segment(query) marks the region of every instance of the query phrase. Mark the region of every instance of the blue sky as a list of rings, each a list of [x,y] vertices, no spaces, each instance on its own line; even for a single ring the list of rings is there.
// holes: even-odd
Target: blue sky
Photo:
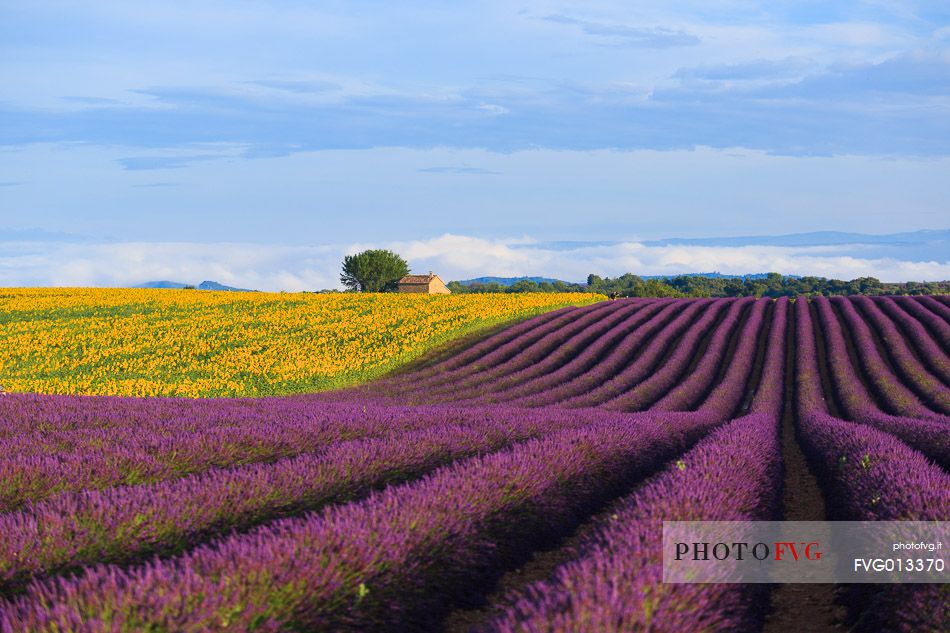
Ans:
[[[336,253],[367,245],[480,243],[509,245],[527,240],[618,240],[630,245],[656,238],[854,230],[871,233],[948,228],[950,209],[950,5],[940,2],[743,2],[306,2],[60,1],[0,2],[0,225],[9,236],[0,248],[0,283],[129,283],[115,270],[229,278],[278,289],[334,284]],[[418,260],[464,274],[549,274],[550,260],[484,259],[453,268],[444,252]],[[950,254],[921,268],[878,259],[864,267],[827,263],[828,274],[950,275]],[[770,254],[752,262],[731,251],[711,261],[692,252],[672,262],[685,268],[701,265],[800,265]],[[64,234],[103,248],[97,259],[55,259]],[[244,244],[277,254],[253,269],[238,268],[226,255]],[[170,250],[190,248],[196,263],[186,271],[163,259]],[[292,264],[302,248],[335,254],[309,267]],[[631,262],[654,272],[665,256]],[[610,266],[610,254],[583,264]]]

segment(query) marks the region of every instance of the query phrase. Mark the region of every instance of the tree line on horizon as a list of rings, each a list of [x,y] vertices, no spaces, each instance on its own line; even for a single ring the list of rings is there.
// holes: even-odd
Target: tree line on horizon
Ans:
[[[458,281],[451,281],[446,285],[451,292],[457,294],[538,292],[551,293],[595,292],[612,298],[629,297],[671,297],[675,298],[755,296],[762,297],[833,295],[905,295],[950,294],[950,281],[885,283],[873,277],[862,277],[848,281],[814,276],[794,277],[772,272],[762,276],[734,278],[696,275],[683,275],[665,278],[646,278],[629,273],[613,278],[590,274],[586,283],[571,283],[558,280],[546,281],[520,280],[510,286],[497,283],[477,283],[463,284]],[[351,292],[389,292],[397,290],[399,279],[410,273],[406,259],[391,251],[376,249],[346,256],[342,263],[341,283]]]
[[[529,292],[595,292],[616,298],[625,297],[671,297],[675,298],[763,296],[778,297],[853,295],[905,295],[950,294],[950,281],[886,283],[872,277],[862,277],[848,281],[813,276],[797,277],[785,276],[778,273],[769,273],[762,277],[733,278],[684,275],[665,278],[645,278],[629,273],[614,278],[588,275],[587,284],[523,280],[509,286],[493,283],[479,283],[467,285],[452,280],[447,286],[454,293]]]

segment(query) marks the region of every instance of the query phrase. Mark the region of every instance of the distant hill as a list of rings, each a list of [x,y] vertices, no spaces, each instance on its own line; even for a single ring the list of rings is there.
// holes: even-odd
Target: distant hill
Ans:
[[[151,281],[135,286],[135,288],[147,288],[170,289],[181,289],[190,284],[165,280],[159,281]]]
[[[490,277],[482,277],[466,280],[461,280],[456,283],[467,286],[478,284],[489,284],[494,283],[503,286],[511,286],[520,281],[531,281],[537,283],[547,282],[552,283],[559,281],[563,283],[575,283],[573,282],[565,282],[553,278],[541,277]]]
[[[151,281],[135,286],[135,288],[179,289],[182,289],[192,285],[180,282],[163,280],[159,281]],[[206,280],[195,286],[199,290],[223,291],[242,292],[254,292],[253,290],[245,289],[223,285],[215,281]]]
[[[200,290],[226,291],[239,292],[254,292],[253,290],[227,286],[214,281],[210,281],[206,280],[197,285],[197,289]]]

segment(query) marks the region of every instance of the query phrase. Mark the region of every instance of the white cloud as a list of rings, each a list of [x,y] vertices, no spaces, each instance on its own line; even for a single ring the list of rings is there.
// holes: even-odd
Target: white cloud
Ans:
[[[148,281],[167,280],[195,283],[205,280],[213,280],[224,284],[266,290],[297,290],[331,288],[338,286],[337,269],[347,247],[325,246],[309,247],[231,243],[163,243],[127,242],[107,244],[55,244],[34,243],[4,243],[0,248],[0,286],[34,285],[71,286],[132,286]]]
[[[486,112],[491,115],[501,115],[509,113],[509,109],[499,105],[495,104],[482,104],[477,106],[478,109]]]
[[[430,269],[449,279],[488,276],[544,275],[572,281],[583,281],[589,273],[614,276],[629,272],[642,275],[678,274],[689,272],[718,272],[732,274],[771,272],[850,279],[862,276],[874,276],[886,281],[950,279],[950,261],[913,262],[884,257],[878,258],[862,258],[860,247],[784,247],[762,246],[725,247],[689,246],[648,246],[634,242],[600,246],[585,246],[564,250],[528,245],[522,240],[489,240],[460,236],[446,235],[433,240],[409,243],[402,250],[419,270]]]
[[[211,279],[229,285],[273,291],[296,291],[338,287],[338,272],[343,255],[371,247],[391,248],[405,256],[415,272],[434,270],[447,280],[493,275],[498,276],[542,275],[580,282],[590,273],[613,276],[628,272],[645,275],[716,271],[735,274],[774,271],[784,273],[849,279],[870,275],[886,281],[950,279],[950,261],[909,261],[886,257],[868,257],[859,246],[803,247],[747,246],[740,247],[676,246],[649,246],[634,242],[605,245],[576,245],[567,250],[536,242],[530,238],[493,239],[447,234],[430,239],[405,242],[312,246],[266,245],[244,243],[126,242],[103,244],[73,244],[30,242],[0,243],[0,286],[130,286],[157,279],[193,283]]]

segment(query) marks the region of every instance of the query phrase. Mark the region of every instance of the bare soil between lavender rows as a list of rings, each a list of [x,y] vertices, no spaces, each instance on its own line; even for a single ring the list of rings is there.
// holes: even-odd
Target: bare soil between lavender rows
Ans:
[[[805,631],[812,633],[839,632],[849,629],[845,623],[846,609],[836,601],[836,586],[832,584],[784,584],[776,586],[771,595],[771,609],[766,618],[762,633],[798,633]],[[814,475],[810,472],[804,455],[796,440],[794,426],[787,415],[782,430],[784,466],[783,519],[787,521],[821,521],[826,519],[826,505]]]
[[[783,488],[782,505],[783,521],[821,521],[827,519],[827,505],[816,478],[811,471],[796,436],[795,418],[797,413],[793,404],[797,399],[795,381],[787,378],[795,375],[795,320],[786,331],[786,358],[785,403],[782,422]],[[771,605],[764,624],[763,633],[796,633],[807,631],[815,633],[838,632],[847,630],[845,623],[846,609],[836,601],[836,587],[832,584],[783,584],[775,587],[771,595]],[[821,380],[826,383],[830,378],[825,374]]]

